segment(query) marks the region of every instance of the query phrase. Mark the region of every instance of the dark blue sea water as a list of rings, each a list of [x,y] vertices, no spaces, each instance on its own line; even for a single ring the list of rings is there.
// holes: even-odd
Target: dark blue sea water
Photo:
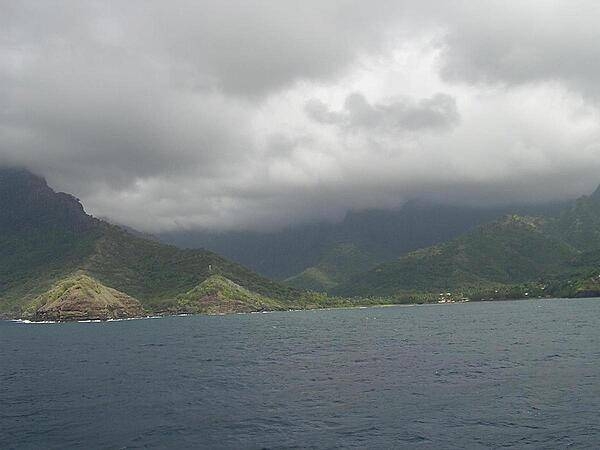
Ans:
[[[600,448],[600,300],[530,300],[524,301],[297,312],[210,317],[196,316],[103,323],[39,324],[0,323],[0,448],[19,448],[345,448]]]

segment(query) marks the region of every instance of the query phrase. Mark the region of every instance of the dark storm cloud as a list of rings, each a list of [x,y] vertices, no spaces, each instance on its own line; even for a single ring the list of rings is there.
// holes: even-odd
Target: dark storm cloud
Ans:
[[[54,2],[2,2],[1,86],[3,139],[1,159],[35,166],[44,171],[71,168],[74,176],[84,171],[85,177],[125,180],[197,169],[203,176],[247,156],[252,144],[248,138],[246,110],[256,105],[235,101],[235,95],[255,97],[281,88],[301,78],[325,77],[342,70],[360,52],[380,45],[376,25],[386,20],[383,12],[369,12],[358,1],[334,4],[257,1],[253,2],[210,1]]]
[[[512,2],[352,0],[246,1],[0,1],[0,164],[23,165],[46,176],[55,187],[78,194],[93,213],[151,231],[177,227],[246,228],[276,227],[299,221],[340,218],[348,209],[396,206],[408,197],[441,193],[453,201],[495,201],[545,199],[581,194],[600,182],[600,123],[598,109],[600,15],[596,2]]]
[[[593,1],[547,1],[507,2],[494,0],[487,2],[461,2],[444,6],[439,13],[445,16],[447,34],[445,38],[442,74],[449,80],[486,83],[520,84],[538,81],[549,81],[558,80],[568,83],[569,87],[587,95],[597,97],[600,93],[597,81],[600,74],[600,47],[594,44],[600,39],[600,29],[598,21],[600,14],[600,3]]]

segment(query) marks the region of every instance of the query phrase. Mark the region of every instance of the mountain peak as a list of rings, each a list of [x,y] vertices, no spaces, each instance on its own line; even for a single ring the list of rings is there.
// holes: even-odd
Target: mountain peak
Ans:
[[[72,195],[55,192],[44,179],[26,170],[0,167],[0,317],[27,317],[37,320],[69,320],[118,318],[140,316],[143,308],[160,313],[179,312],[179,305],[175,299],[182,294],[190,303],[191,312],[223,313],[295,307],[298,293],[289,288],[261,277],[212,253],[202,250],[183,250],[134,236],[122,229],[98,220],[86,214],[80,202]],[[187,312],[188,305],[185,301],[180,307]]]
[[[25,168],[13,167],[0,167],[0,193],[12,188],[12,189],[41,188],[49,188],[44,178],[34,174]]]
[[[27,229],[60,227],[73,230],[81,230],[89,228],[94,223],[94,219],[86,214],[79,200],[72,195],[56,192],[49,187],[45,179],[23,168],[12,168],[0,167],[0,210],[4,211],[0,219],[0,229]]]

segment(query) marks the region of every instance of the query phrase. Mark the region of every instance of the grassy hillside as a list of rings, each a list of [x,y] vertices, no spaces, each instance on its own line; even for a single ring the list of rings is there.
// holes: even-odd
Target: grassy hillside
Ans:
[[[219,275],[257,295],[276,299],[283,304],[294,300],[299,295],[297,291],[266,279],[209,251],[199,250],[184,250],[138,237],[120,228],[95,219],[86,214],[78,200],[66,194],[55,193],[42,179],[26,171],[10,169],[0,169],[0,209],[3,213],[0,220],[0,314],[7,316],[20,316],[32,302],[58,285],[67,283],[73,273],[84,273],[109,288],[117,290],[139,300],[148,311],[167,310],[175,304],[177,296],[189,291],[210,277]]]
[[[332,289],[339,284],[347,280],[351,277],[376,266],[379,261],[378,257],[366,251],[362,250],[353,244],[338,244],[329,249],[321,257],[317,265],[304,270],[299,274],[285,280],[285,284],[301,289],[307,289],[315,291],[327,291]]]
[[[103,225],[103,232],[95,244],[94,251],[82,261],[81,268],[94,277],[104,283],[138,298],[147,306],[155,309],[168,308],[172,301],[180,294],[188,291],[213,275],[220,275],[260,295],[277,298],[284,301],[293,299],[295,291],[258,275],[209,251],[197,250],[184,250],[134,236],[118,227]]]
[[[573,205],[567,208],[559,215],[557,219],[549,223],[547,231],[582,251],[591,251],[589,250],[600,248],[600,187],[593,195],[582,197],[575,201]]]
[[[413,201],[404,205],[401,209],[392,211],[378,210],[351,212],[339,223],[321,223],[295,226],[276,232],[181,232],[164,233],[159,236],[163,241],[190,248],[207,248],[271,278],[288,281],[292,286],[312,289],[329,288],[354,274],[367,270],[377,264],[395,259],[407,252],[448,241],[485,223],[499,218],[508,213],[532,214],[557,212],[559,205],[544,205],[521,207],[480,208]]]
[[[70,195],[57,193],[51,190],[43,179],[23,170],[15,169],[0,169],[0,273],[0,313],[8,314],[20,311],[23,303],[34,298],[42,292],[51,287],[54,282],[77,268],[84,258],[93,252],[95,244],[101,233],[98,221],[87,215],[78,201]]]
[[[541,295],[574,296],[590,296],[600,294],[598,274],[600,274],[600,187],[593,195],[582,197],[564,208],[559,214],[548,217],[527,217],[512,215],[480,227],[473,231],[446,243],[414,252],[354,277],[333,290],[335,294],[356,296],[365,295],[379,295],[390,296],[409,291],[431,292],[453,290],[460,290],[476,297],[495,297],[499,292],[511,297],[520,292],[537,291]]]
[[[128,295],[103,285],[90,277],[81,272],[58,282],[53,288],[37,297],[34,301],[28,304],[23,314],[24,317],[36,320],[43,320],[62,321],[87,319],[100,320],[114,319],[143,316],[144,310],[138,301]]]
[[[211,252],[198,250],[184,250],[136,237],[117,227],[100,222],[92,232],[62,236],[60,240],[30,239],[12,235],[11,239],[14,244],[14,252],[2,253],[2,288],[0,292],[0,311],[6,314],[19,312],[33,299],[49,288],[59,280],[78,270],[87,274],[105,285],[137,298],[147,310],[156,312],[170,309],[179,295],[190,290],[211,276],[220,275],[257,294],[275,298],[282,302],[292,302],[298,295],[297,291],[266,279]]]
[[[185,250],[141,237],[87,215],[78,200],[69,195],[56,193],[40,178],[24,170],[0,169],[0,297],[0,317],[37,316],[80,317],[86,309],[104,317],[134,313],[136,303],[148,313],[202,312],[213,313],[438,301],[439,292],[452,292],[452,296],[476,299],[516,298],[531,295],[590,296],[600,294],[600,193],[580,199],[556,217],[531,217],[511,215],[479,227],[450,241],[407,254],[391,262],[376,266],[378,256],[358,244],[337,242],[320,255],[317,263],[287,281],[292,285],[330,291],[331,295],[303,291],[272,281],[206,250]]]
[[[221,314],[235,312],[268,311],[287,309],[282,302],[251,291],[228,279],[220,275],[212,275],[197,286],[184,294],[177,296],[175,308],[177,312],[194,313]]]
[[[393,295],[400,291],[412,290],[419,291],[443,291],[469,287],[477,287],[484,288],[495,284],[502,285],[523,283],[536,280],[544,274],[560,272],[570,260],[576,257],[579,253],[574,247],[550,234],[546,231],[547,225],[544,219],[513,216],[482,226],[471,232],[447,243],[414,252],[355,277],[333,291],[341,295]]]

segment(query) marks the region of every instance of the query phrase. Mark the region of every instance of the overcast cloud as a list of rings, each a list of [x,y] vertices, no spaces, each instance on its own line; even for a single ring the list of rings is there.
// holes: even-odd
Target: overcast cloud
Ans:
[[[335,220],[351,209],[396,207],[411,198],[425,196],[447,201],[492,202],[552,200],[576,196],[593,190],[600,182],[600,5],[594,1],[389,1],[385,0],[243,1],[0,1],[0,164],[25,166],[47,177],[53,187],[78,195],[91,213],[148,231],[184,228],[262,229],[315,220]]]

